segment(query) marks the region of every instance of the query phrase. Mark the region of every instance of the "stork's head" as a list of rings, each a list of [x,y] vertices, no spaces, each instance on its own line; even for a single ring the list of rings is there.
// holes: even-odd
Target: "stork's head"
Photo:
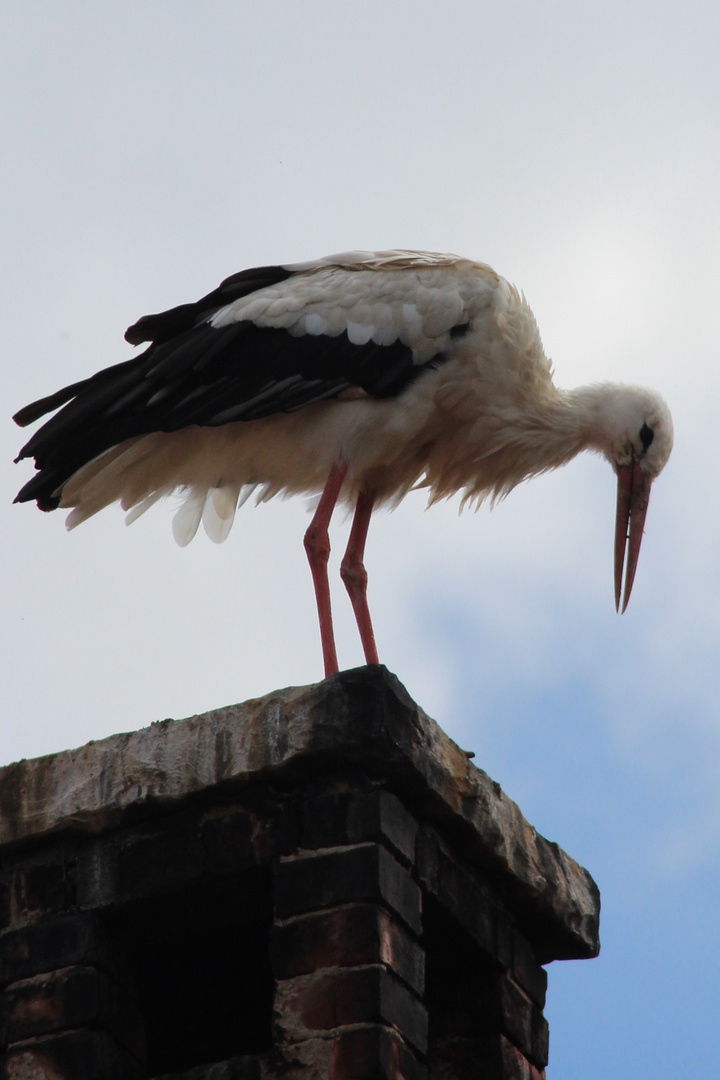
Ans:
[[[604,386],[595,388],[598,393],[599,417],[593,440],[613,466],[618,478],[618,491],[615,542],[615,589],[616,609],[620,609],[623,569],[627,549],[627,560],[622,608],[623,613],[629,601],[637,565],[652,482],[663,469],[670,455],[673,443],[673,425],[669,409],[660,395],[651,390],[632,386]]]

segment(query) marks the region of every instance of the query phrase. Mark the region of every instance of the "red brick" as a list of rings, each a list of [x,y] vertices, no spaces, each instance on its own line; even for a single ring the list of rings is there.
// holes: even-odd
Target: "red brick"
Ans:
[[[380,844],[368,843],[349,848],[337,849],[282,859],[276,870],[275,889],[276,915],[282,919],[301,913],[338,905],[350,901],[379,900],[395,912],[417,935],[422,932],[420,890],[405,869]]]
[[[366,904],[352,904],[341,907],[296,917],[274,926],[272,948],[272,962],[276,978],[287,978],[329,967],[349,967],[380,963],[384,964],[422,996],[424,989],[424,952],[411,935],[381,906]]]
[[[103,1032],[73,1031],[28,1042],[9,1048],[0,1067],[0,1080],[80,1080],[145,1080],[145,1073],[137,1062]]]
[[[333,969],[278,982],[275,1005],[277,1022],[284,1039],[296,1042],[308,1038],[311,1033],[330,1030],[352,1024],[383,1023],[395,1026],[402,1035],[423,1054],[427,1046],[427,1013],[417,997],[400,982],[379,965],[361,968]]]

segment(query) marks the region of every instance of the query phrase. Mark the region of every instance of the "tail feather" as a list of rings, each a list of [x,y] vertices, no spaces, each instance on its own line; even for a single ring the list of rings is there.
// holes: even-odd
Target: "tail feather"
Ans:
[[[130,508],[125,518],[125,524],[130,525],[133,523],[155,504],[161,498],[171,493],[172,489],[168,488],[160,488]],[[126,506],[122,508],[128,509]]]
[[[239,494],[239,486],[226,485],[226,486],[212,488],[208,491],[202,515],[202,520],[205,531],[210,540],[217,544],[224,542],[228,535],[233,525]]]
[[[175,541],[181,547],[187,546],[195,536],[201,521],[207,493],[207,489],[193,486],[189,490],[185,501],[178,510],[173,519],[172,530]]]

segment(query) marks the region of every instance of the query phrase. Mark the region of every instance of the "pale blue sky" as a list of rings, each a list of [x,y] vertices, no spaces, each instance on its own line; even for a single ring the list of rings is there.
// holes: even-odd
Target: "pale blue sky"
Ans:
[[[5,425],[0,425],[4,591],[1,761],[50,752],[168,716],[180,717],[322,676],[312,593],[301,540],[308,514],[302,500],[242,510],[227,544],[218,549],[201,536],[185,551],[173,545],[170,506],[160,505],[128,530],[114,509],[67,535],[60,515],[9,505],[29,468],[10,464],[23,440],[8,418],[19,406],[130,355],[121,334],[141,314],[195,299],[243,266],[301,260],[351,248],[415,247],[459,252],[489,262],[526,292],[562,387],[611,378],[655,386],[674,410],[677,448],[653,492],[633,599],[625,617],[616,617],[611,594],[615,482],[607,463],[588,457],[516,491],[497,509],[457,517],[457,501],[424,513],[421,494],[373,522],[368,547],[371,599],[381,657],[420,703],[515,798],[532,824],[589,867],[603,892],[601,959],[550,967],[551,1080],[714,1076],[720,879],[719,556],[718,478],[720,191],[720,13],[715,2],[326,2],[0,1],[1,283]],[[335,607],[342,667],[362,662],[349,606],[337,581]],[[348,524],[339,519],[333,529],[336,562]]]

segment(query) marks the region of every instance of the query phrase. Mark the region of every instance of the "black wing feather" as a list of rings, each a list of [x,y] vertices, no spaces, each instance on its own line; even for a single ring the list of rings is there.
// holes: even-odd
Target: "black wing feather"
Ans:
[[[358,387],[374,398],[394,397],[430,367],[437,367],[446,357],[441,353],[424,365],[414,364],[412,350],[398,340],[390,345],[352,344],[345,332],[336,336],[308,335],[294,336],[284,329],[261,327],[247,320],[214,329],[207,321],[213,312],[233,300],[291,275],[281,268],[267,267],[234,275],[196,304],[140,319],[126,334],[129,341],[154,340],[145,352],[26,407],[15,418],[20,423],[28,423],[61,404],[65,406],[31,437],[16,460],[34,456],[38,472],[20,491],[15,501],[37,500],[40,509],[54,509],[58,504],[57,490],[78,469],[104,451],[132,437],[159,431],[172,432],[191,425],[211,426],[263,418],[275,413],[295,411],[315,402],[334,397],[350,387]]]
[[[142,317],[125,332],[125,340],[135,345],[145,342],[163,343],[190,329],[209,314],[234,301],[260,289],[287,280],[295,272],[280,266],[266,266],[242,271],[225,279],[220,286],[194,304],[181,305],[164,312]]]

